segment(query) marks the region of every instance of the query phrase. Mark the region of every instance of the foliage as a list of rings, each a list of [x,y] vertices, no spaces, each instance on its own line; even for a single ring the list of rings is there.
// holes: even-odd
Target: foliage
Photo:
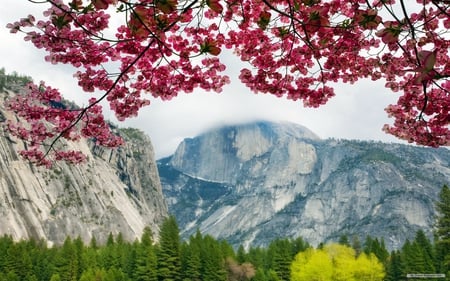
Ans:
[[[179,230],[176,222],[175,217],[171,216],[164,221],[161,227],[160,236],[159,246],[157,249],[158,254],[157,267],[158,275],[160,280],[180,280],[181,271],[180,273],[181,266],[180,245]]]
[[[413,241],[407,241],[400,250],[391,252],[386,259],[385,265],[378,259],[376,254],[379,250],[365,246],[358,256],[356,250],[347,245],[337,244],[323,244],[318,248],[313,248],[300,239],[281,239],[274,241],[266,248],[251,248],[246,251],[242,248],[236,252],[224,241],[219,241],[208,235],[204,236],[199,232],[180,244],[179,265],[161,261],[174,249],[174,244],[155,243],[150,229],[146,227],[140,240],[125,242],[120,234],[114,238],[111,234],[106,245],[97,245],[94,238],[89,245],[84,245],[80,238],[72,239],[68,236],[63,245],[48,248],[44,241],[22,241],[14,242],[10,236],[0,237],[0,280],[20,280],[53,281],[70,280],[79,281],[102,280],[122,281],[179,280],[185,281],[214,280],[249,280],[256,281],[305,280],[356,280],[382,280],[385,271],[385,280],[393,281],[403,280],[407,273],[443,273],[437,269],[433,270],[433,266],[427,267],[426,259],[436,260],[436,246],[419,231]],[[289,274],[286,278],[280,270],[287,261],[271,256],[276,252],[275,248],[284,249],[291,253],[288,258]],[[177,273],[169,277],[163,267],[167,267]],[[172,222],[165,222],[170,229],[176,226]],[[367,237],[367,241],[383,241],[376,238]],[[165,250],[166,245],[171,251]]]
[[[141,108],[150,104],[150,99],[142,95],[148,92],[152,97],[169,100],[182,92],[189,93],[199,88],[209,91],[221,92],[230,79],[224,73],[226,56],[219,56],[228,48],[244,63],[239,78],[251,91],[302,101],[306,106],[319,107],[335,95],[334,87],[338,82],[354,83],[362,79],[384,80],[386,88],[394,92],[402,92],[397,104],[388,106],[386,110],[394,120],[393,125],[385,125],[385,131],[407,141],[430,146],[448,145],[450,140],[449,109],[450,70],[448,29],[450,22],[448,1],[375,0],[371,1],[343,0],[285,0],[271,1],[240,0],[236,1],[218,0],[194,1],[178,0],[90,0],[46,0],[29,3],[47,3],[42,20],[30,15],[7,25],[12,33],[24,32],[24,39],[47,52],[45,59],[50,63],[70,64],[77,69],[74,75],[83,91],[90,93],[101,92],[100,98],[93,94],[85,108],[69,110],[55,106],[61,99],[61,93],[43,83],[30,85],[26,93],[11,100],[9,105],[29,126],[12,121],[8,123],[9,132],[29,142],[28,150],[22,152],[23,157],[40,164],[50,165],[48,157],[77,163],[85,159],[80,152],[54,146],[61,137],[73,142],[82,137],[95,138],[98,144],[106,146],[119,146],[124,141],[112,133],[104,118],[100,102],[106,100],[120,121],[136,116]],[[122,20],[116,30],[112,30],[110,23],[112,17]],[[44,126],[42,119],[47,119],[53,126]]]
[[[436,265],[441,272],[446,273],[450,273],[450,188],[446,185],[444,185],[439,195],[439,200],[436,204],[436,208],[438,212],[437,221],[437,227],[436,231],[437,241],[436,245],[437,265]]]
[[[297,255],[291,266],[291,281],[312,280],[322,281],[331,280],[341,281],[364,280],[383,280],[385,275],[383,265],[379,261],[374,254],[367,255],[363,253],[357,256],[352,248],[341,244],[329,244],[320,249],[309,249]]]
[[[0,281],[6,280],[61,281],[69,280],[78,281],[104,280],[113,281],[150,281],[155,280],[206,281],[250,280],[254,281],[309,280],[334,281],[381,280],[396,281],[405,279],[407,273],[449,273],[448,261],[450,257],[446,228],[449,214],[448,210],[450,194],[449,187],[443,186],[439,200],[436,204],[439,214],[437,218],[436,238],[433,242],[420,229],[412,241],[407,240],[401,248],[390,253],[386,250],[384,240],[367,236],[362,246],[357,236],[352,236],[352,243],[345,233],[339,238],[340,244],[321,244],[315,249],[300,237],[295,239],[275,239],[266,248],[252,247],[247,250],[240,246],[236,251],[225,241],[219,241],[208,235],[203,235],[198,231],[186,241],[180,241],[178,227],[174,217],[167,218],[161,226],[159,241],[155,242],[150,228],[145,228],[140,239],[131,243],[124,240],[121,234],[115,237],[110,234],[105,245],[98,245],[95,238],[86,246],[80,238],[73,239],[69,237],[60,245],[48,247],[44,241],[15,241],[9,236],[0,237]]]

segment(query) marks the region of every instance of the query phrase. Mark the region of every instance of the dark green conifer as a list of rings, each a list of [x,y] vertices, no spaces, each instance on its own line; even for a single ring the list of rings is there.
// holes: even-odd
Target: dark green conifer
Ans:
[[[133,280],[140,281],[158,281],[157,268],[157,259],[153,243],[152,232],[149,227],[145,228],[141,237],[141,243],[137,247],[136,252],[135,271],[133,276]]]
[[[163,221],[160,231],[160,237],[159,246],[157,254],[157,259],[158,277],[160,281],[176,281],[181,280],[181,276],[180,272],[181,268],[180,249],[180,245],[179,230],[175,217],[171,216]]]
[[[247,261],[246,256],[245,250],[243,246],[241,244],[238,248],[236,255],[236,261],[240,264],[241,264]]]
[[[386,281],[396,281],[404,279],[406,275],[406,273],[403,268],[403,264],[401,258],[401,253],[397,251],[393,251],[390,256],[389,261],[386,268],[386,278],[385,276]]]
[[[55,261],[55,268],[61,279],[61,281],[78,281],[79,277],[79,268],[80,266],[78,258],[76,258],[78,255],[76,251],[76,248],[70,237],[67,237],[64,242],[63,246],[59,249]]]
[[[450,273],[450,190],[448,186],[444,185],[439,195],[439,200],[436,204],[436,208],[438,213],[437,217],[436,228],[436,258],[437,270],[441,273]]]
[[[268,250],[268,255],[270,258],[270,267],[276,274],[280,280],[289,280],[290,276],[290,266],[294,256],[292,252],[292,245],[288,239],[276,239],[270,243]]]
[[[210,235],[206,235],[203,239],[201,250],[201,254],[202,268],[201,272],[203,281],[223,281],[227,280],[227,274],[225,268],[225,264],[219,243]]]
[[[182,281],[198,281],[202,280],[200,270],[201,272],[200,245],[191,237],[189,243],[183,243],[181,247],[181,252],[182,274]]]

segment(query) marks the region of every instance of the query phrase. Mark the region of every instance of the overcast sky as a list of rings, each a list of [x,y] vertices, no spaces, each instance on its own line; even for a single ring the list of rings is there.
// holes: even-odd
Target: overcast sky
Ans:
[[[132,126],[143,130],[151,137],[157,158],[170,155],[184,138],[195,136],[207,130],[221,125],[247,122],[257,120],[282,121],[291,121],[307,127],[322,138],[335,138],[392,141],[399,142],[393,137],[386,134],[381,130],[384,124],[391,122],[384,110],[387,105],[396,101],[397,95],[385,89],[382,84],[365,81],[352,85],[339,86],[336,90],[336,96],[319,109],[305,109],[300,101],[294,102],[267,95],[253,93],[242,85],[237,78],[239,74],[238,63],[235,59],[231,58],[224,62],[231,65],[227,70],[232,82],[231,85],[226,86],[221,94],[203,92],[199,91],[192,94],[182,94],[170,101],[151,100],[151,105],[141,111],[140,116],[118,124],[122,126]],[[47,84],[60,90],[67,99],[72,100],[81,105],[85,103],[87,95],[80,90],[72,76],[74,70],[67,66],[47,64],[44,60],[44,53],[29,43],[24,41],[22,34],[11,34],[5,27],[8,22],[12,22],[42,9],[42,5],[31,4],[24,0],[2,0],[2,5],[9,9],[0,9],[0,51],[1,55],[0,66],[5,68],[7,72],[16,71],[20,74],[29,75],[36,81],[44,80]],[[109,118],[114,119],[112,115],[106,114]]]

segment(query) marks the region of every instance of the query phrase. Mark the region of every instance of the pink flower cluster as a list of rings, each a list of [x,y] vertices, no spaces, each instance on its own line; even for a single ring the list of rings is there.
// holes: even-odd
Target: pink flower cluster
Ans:
[[[207,1],[153,0],[128,1],[124,0],[46,0],[50,6],[44,13],[46,20],[36,21],[33,15],[8,25],[12,33],[25,32],[25,39],[47,52],[46,60],[51,63],[71,64],[79,70],[74,74],[82,90],[88,93],[101,91],[105,94],[81,110],[53,109],[49,101],[59,101],[54,90],[43,85],[31,87],[27,94],[10,102],[11,109],[19,112],[30,124],[25,128],[10,123],[10,131],[33,144],[24,156],[30,159],[40,159],[49,150],[42,147],[61,137],[76,141],[76,136],[93,137],[102,145],[115,146],[122,144],[120,138],[114,137],[104,119],[99,102],[106,99],[120,121],[138,114],[140,109],[150,104],[147,94],[168,101],[182,92],[190,93],[198,88],[220,92],[230,79],[223,72],[226,66],[219,56],[224,48],[231,49],[248,66],[241,70],[240,80],[253,91],[303,101],[306,106],[318,107],[335,95],[331,83],[339,82],[354,83],[363,78],[375,80],[384,79],[389,90],[403,92],[396,105],[388,106],[387,111],[395,122],[385,127],[385,131],[403,139],[423,145],[437,146],[450,144],[449,115],[450,102],[448,77],[450,76],[449,39],[447,28],[450,24],[447,4],[436,1],[417,1],[417,11],[408,15],[394,13],[393,5],[405,6],[406,1],[318,0],[211,0]],[[103,36],[110,33],[109,20],[115,10],[124,15],[124,24],[119,27],[111,39]],[[56,159],[72,159],[83,160],[74,153],[61,153],[56,149]],[[118,65],[117,71],[108,70],[112,65]]]
[[[82,137],[95,140],[96,144],[109,147],[116,147],[124,143],[121,137],[113,134],[108,123],[104,119],[101,106],[92,98],[91,105],[86,108],[70,108],[62,99],[59,91],[48,86],[43,82],[38,85],[30,83],[24,93],[17,94],[8,100],[7,106],[11,110],[15,112],[20,119],[16,122],[8,119],[7,128],[11,134],[27,142],[27,149],[20,152],[23,157],[31,161],[40,165],[51,166],[53,160],[63,160],[72,163],[78,163],[83,162],[87,157],[80,152],[68,149],[64,143],[78,141]],[[61,139],[65,139],[67,142],[56,142]]]

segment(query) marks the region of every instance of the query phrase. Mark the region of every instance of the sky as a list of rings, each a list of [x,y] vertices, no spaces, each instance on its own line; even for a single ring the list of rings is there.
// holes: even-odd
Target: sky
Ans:
[[[136,127],[147,133],[151,138],[157,159],[172,154],[178,145],[184,138],[193,137],[206,131],[224,125],[240,124],[257,120],[294,122],[306,127],[324,139],[329,138],[371,140],[387,142],[401,142],[397,139],[383,132],[382,128],[385,123],[392,123],[384,110],[388,104],[394,103],[399,96],[385,89],[382,82],[362,81],[352,85],[336,85],[336,96],[320,108],[304,108],[301,101],[293,101],[262,94],[254,94],[238,81],[240,63],[237,59],[227,55],[224,59],[232,83],[225,87],[222,93],[204,92],[200,90],[190,94],[181,93],[170,101],[162,101],[149,97],[151,105],[141,110],[139,116],[119,123],[108,110],[104,115],[122,127]],[[85,104],[88,96],[81,91],[73,77],[74,69],[69,66],[48,64],[44,60],[45,53],[24,40],[22,34],[11,34],[5,26],[9,22],[13,22],[30,14],[41,16],[42,4],[32,4],[25,0],[2,0],[3,6],[9,9],[0,9],[0,68],[4,67],[7,72],[15,72],[32,77],[35,82],[43,80],[49,85],[60,90],[64,97],[81,105]]]

